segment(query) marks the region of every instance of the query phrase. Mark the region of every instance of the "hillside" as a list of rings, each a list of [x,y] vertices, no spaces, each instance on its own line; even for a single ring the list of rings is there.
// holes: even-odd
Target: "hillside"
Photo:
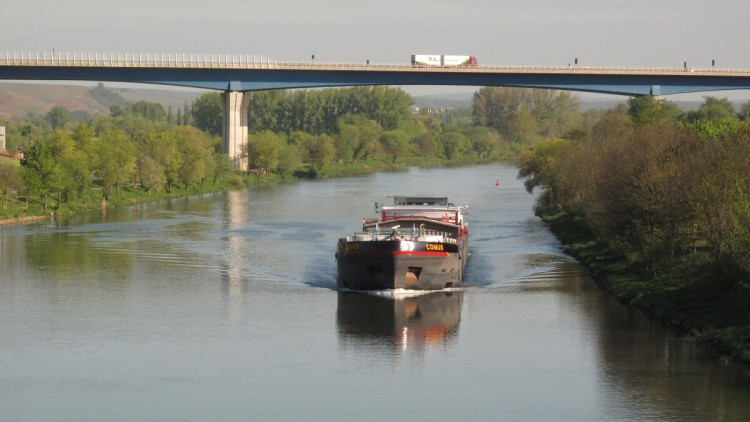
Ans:
[[[84,111],[92,115],[109,115],[109,107],[102,104],[92,98],[89,92],[95,85],[74,85],[0,82],[0,119],[11,119],[26,116],[29,112],[44,115],[54,106],[62,106],[72,111]],[[138,87],[134,88],[113,88],[105,84],[107,88],[113,90],[128,101],[133,103],[142,100],[162,104],[167,110],[170,106],[174,112],[179,108],[183,108],[185,103],[189,104],[206,91],[185,89],[181,90],[151,89]]]
[[[86,84],[64,84],[28,83],[0,82],[0,119],[22,118],[30,112],[35,114],[44,115],[54,106],[62,106],[72,111],[83,111],[93,115],[109,115],[109,106],[96,101],[89,93],[96,86],[93,82]],[[110,84],[104,83],[105,87],[132,103],[143,101],[162,104],[167,109],[171,106],[173,113],[191,103],[202,94],[210,91],[187,88],[166,88],[161,86]],[[451,93],[438,94],[413,96],[416,105],[421,108],[434,107],[445,107],[450,109],[471,108],[472,93],[450,94]],[[627,100],[627,97],[606,96],[602,97],[592,97],[580,96],[581,110],[612,108]],[[703,98],[698,97],[694,99],[677,99],[671,100],[684,110],[695,110],[703,103]],[[736,111],[747,99],[732,99]]]
[[[86,111],[93,115],[108,112],[103,106],[89,97],[88,92],[88,87],[81,86],[14,83],[0,83],[0,118],[8,119],[23,116],[30,112],[45,115],[52,107],[57,105],[65,107],[72,111]]]

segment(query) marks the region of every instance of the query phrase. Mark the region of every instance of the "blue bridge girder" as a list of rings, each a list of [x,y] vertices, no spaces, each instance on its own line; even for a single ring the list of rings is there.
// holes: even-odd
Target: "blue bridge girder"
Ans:
[[[635,96],[650,95],[659,96],[691,92],[750,89],[750,70],[725,70],[678,68],[654,69],[568,67],[484,66],[458,67],[423,67],[410,65],[297,63],[283,63],[253,56],[220,56],[200,54],[66,53],[47,52],[0,53],[0,80],[82,81],[139,83],[180,86],[223,91],[225,117],[223,139],[224,152],[233,159],[238,170],[247,170],[248,163],[240,152],[242,144],[247,141],[249,92],[262,90],[373,85],[430,85],[526,87]]]
[[[283,63],[269,60],[251,61],[248,56],[152,55],[86,55],[48,53],[0,54],[0,80],[88,81],[141,83],[180,86],[225,91],[239,91],[369,85],[429,85],[526,87],[601,93],[632,96],[645,95],[660,96],[691,92],[750,89],[750,70],[733,70],[674,68],[651,69],[617,68],[498,66],[455,67],[417,67],[409,65],[332,64],[318,63]]]

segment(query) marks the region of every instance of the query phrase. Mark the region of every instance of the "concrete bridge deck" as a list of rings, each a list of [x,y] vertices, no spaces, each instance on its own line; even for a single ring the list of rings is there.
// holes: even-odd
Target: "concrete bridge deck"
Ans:
[[[695,68],[691,67],[613,67],[580,65],[568,66],[524,66],[492,65],[427,67],[408,64],[330,63],[310,61],[306,62],[285,62],[258,55],[237,55],[150,53],[88,53],[66,52],[0,52],[0,66],[134,68],[212,69],[279,70],[338,71],[382,72],[455,73],[553,74],[626,75],[657,76],[727,76],[750,77],[750,69]]]
[[[239,147],[247,138],[247,92],[257,90],[368,85],[426,85],[503,86],[604,93],[629,96],[648,95],[658,96],[690,92],[750,89],[750,69],[691,68],[687,66],[672,68],[639,68],[576,66],[499,66],[492,65],[427,67],[404,64],[339,63],[301,62],[283,62],[256,55],[177,54],[157,53],[88,53],[47,51],[43,52],[0,52],[0,80],[85,80],[172,85],[223,91],[225,112],[224,149],[233,159],[239,155]]]

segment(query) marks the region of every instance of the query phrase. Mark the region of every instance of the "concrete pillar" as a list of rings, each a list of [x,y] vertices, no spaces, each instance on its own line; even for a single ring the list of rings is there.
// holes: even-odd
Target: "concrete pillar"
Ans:
[[[247,171],[249,166],[247,158],[242,156],[242,145],[246,144],[248,137],[248,113],[250,96],[246,92],[236,91],[227,91],[222,94],[225,116],[223,135],[223,143],[224,151],[233,161],[235,165],[235,169],[239,171]]]

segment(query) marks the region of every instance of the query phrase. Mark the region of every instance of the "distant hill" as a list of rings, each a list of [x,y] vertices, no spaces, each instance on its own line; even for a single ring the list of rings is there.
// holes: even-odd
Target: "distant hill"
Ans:
[[[473,93],[462,93],[460,94],[442,94],[414,96],[415,105],[421,108],[436,107],[457,108],[471,108]],[[628,96],[598,96],[580,95],[577,93],[572,93],[579,98],[582,111],[593,109],[614,109],[619,105],[627,102]],[[672,99],[668,96],[664,98],[673,102],[684,111],[697,110],[705,101],[702,96],[696,95],[696,99]],[[737,112],[739,111],[742,105],[749,100],[743,97],[729,99]],[[721,94],[711,93],[716,97],[721,98]]]
[[[468,108],[472,108],[473,93],[463,93],[459,94],[442,94],[414,96],[415,105],[420,108],[443,107],[455,109]],[[617,105],[626,101],[628,97],[595,98],[583,97],[579,97],[582,112],[589,109],[608,109],[615,108]]]
[[[80,86],[14,83],[0,83],[0,118],[7,119],[24,116],[29,112],[45,115],[54,105],[63,106],[72,111],[79,110],[88,111],[91,115],[108,113],[108,109],[105,110],[103,106],[89,97],[87,92],[89,88]]]
[[[109,105],[103,100],[98,101],[90,94],[96,85],[74,85],[35,83],[22,83],[0,82],[0,119],[21,118],[30,112],[41,115],[45,114],[54,106],[62,106],[72,111],[84,111],[92,115],[109,115]],[[191,103],[202,94],[210,91],[186,88],[160,89],[159,85],[152,88],[135,85],[128,87],[121,87],[104,83],[104,87],[131,103],[142,101],[162,104],[167,110],[171,107],[174,114],[186,104]],[[442,107],[450,109],[463,109],[471,107],[473,93],[447,93],[441,94],[413,96],[416,106],[421,108]],[[610,109],[627,100],[627,97],[595,98],[580,97],[581,109],[585,110],[593,108]],[[695,110],[704,102],[700,100],[691,101],[679,100],[674,102],[684,110]],[[732,100],[735,110],[739,110],[740,105],[747,100]]]
[[[473,93],[461,94],[439,94],[431,95],[413,96],[414,101],[416,106],[420,108],[424,108],[445,107],[451,109],[471,108]]]
[[[162,104],[167,109],[172,106],[172,110],[176,115],[177,109],[182,109],[186,103],[190,104],[196,99],[207,92],[217,92],[215,91],[188,89],[184,90],[172,90],[144,88],[118,88],[117,90],[122,97],[132,103],[143,101]]]
[[[72,111],[84,111],[92,115],[109,115],[109,107],[92,98],[91,91],[95,86],[27,83],[18,83],[0,82],[0,119],[11,119],[25,116],[30,112],[37,114],[44,115],[54,106],[62,106]],[[183,108],[185,103],[189,104],[205,92],[196,90],[174,90],[139,88],[113,88],[103,84],[107,88],[116,92],[129,102],[134,103],[142,100],[161,104],[167,109],[171,106],[174,114],[179,109]]]

